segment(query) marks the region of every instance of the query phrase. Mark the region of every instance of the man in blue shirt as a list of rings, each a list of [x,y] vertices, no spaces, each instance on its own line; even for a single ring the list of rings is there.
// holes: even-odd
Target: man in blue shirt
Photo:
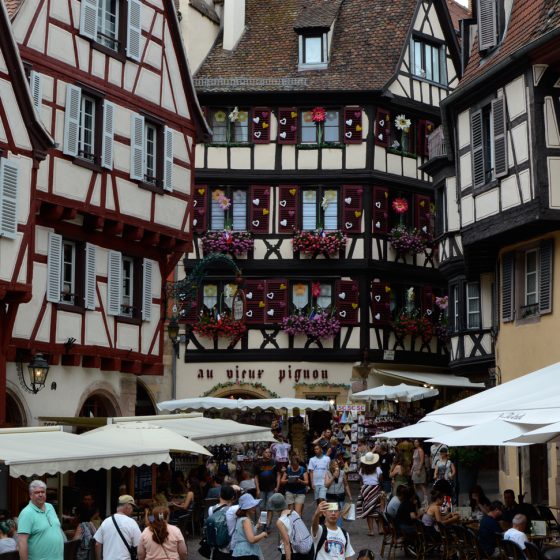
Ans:
[[[46,484],[39,480],[33,480],[29,486],[30,502],[20,513],[18,520],[18,543],[20,560],[63,560],[64,552],[64,540],[63,535],[58,517],[52,505],[46,502]]]
[[[488,514],[484,515],[480,522],[480,526],[478,534],[478,540],[480,547],[488,557],[497,558],[500,556],[500,551],[497,545],[497,537],[502,534],[502,529],[498,521],[502,514],[503,508],[503,504],[499,501],[495,501],[490,504]]]

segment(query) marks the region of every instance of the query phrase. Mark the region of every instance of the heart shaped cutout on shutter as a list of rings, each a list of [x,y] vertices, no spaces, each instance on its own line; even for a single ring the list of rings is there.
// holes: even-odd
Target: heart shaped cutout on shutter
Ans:
[[[350,138],[352,137],[352,133],[353,132],[349,131],[345,133],[346,138]]]
[[[293,188],[289,190],[289,191],[292,196],[296,196],[295,195],[297,191],[295,188]]]
[[[289,216],[292,217],[295,215],[295,211],[293,210],[289,210],[288,213]]]
[[[377,319],[378,321],[382,318],[381,317],[380,313],[376,313],[374,317],[376,321]]]
[[[271,317],[274,316],[274,309],[271,309],[267,311],[267,315]]]
[[[281,200],[279,203],[280,206],[282,207],[286,207],[287,203],[287,201],[285,200]]]
[[[279,124],[282,125],[286,125],[287,123],[287,119],[285,118],[283,118],[279,120]]]
[[[281,283],[279,288],[280,290],[284,290],[288,288],[287,287],[284,283]]]
[[[263,111],[261,114],[262,117],[266,119],[268,117],[269,113],[268,111]]]
[[[196,218],[194,219],[193,220],[193,226],[196,226],[198,222]]]
[[[287,135],[286,132],[280,132],[279,136],[283,139],[285,139]]]
[[[274,292],[270,292],[266,294],[266,297],[271,300],[274,299]]]
[[[346,317],[346,310],[342,310],[339,312],[339,316],[343,318]]]
[[[383,141],[384,137],[382,133],[381,132],[378,136],[378,139],[381,141]]]
[[[251,299],[253,298],[253,294],[252,292],[248,292],[246,295],[246,299]]]
[[[356,111],[355,113],[354,111],[354,115],[356,118],[360,118],[361,116],[361,111]]]
[[[296,118],[297,116],[297,112],[293,111],[291,113],[291,118]]]
[[[381,224],[378,220],[375,225],[377,229],[380,229],[381,228]]]
[[[296,132],[297,130],[297,126],[293,125],[291,125],[290,128],[291,132]]]
[[[351,305],[354,310],[357,309],[358,305],[358,303],[352,303]]]
[[[339,293],[338,297],[343,300],[346,298],[346,293],[344,292],[340,292],[342,293]]]
[[[265,305],[264,301],[259,301],[259,308],[264,308],[265,306]]]
[[[379,201],[375,202],[375,204],[376,208],[380,209],[381,207],[381,203],[382,202]]]
[[[432,311],[433,310],[429,309],[427,310],[426,311],[426,315],[430,316],[432,315]]]
[[[287,221],[288,220],[284,219],[280,221],[280,225],[283,227],[286,227],[287,225]]]
[[[193,202],[193,207],[196,207],[198,202],[199,201],[195,200]]]
[[[257,139],[261,137],[261,131],[256,131],[255,130],[254,135]]]
[[[251,222],[254,227],[258,227],[260,225],[260,221],[258,220],[254,220]]]
[[[246,317],[252,318],[251,317],[253,316],[253,312],[252,310],[248,310],[247,312],[246,310]]]
[[[347,229],[351,229],[353,227],[353,223],[349,222],[346,222],[345,224],[345,228]]]
[[[423,232],[426,233],[427,233],[427,226],[423,226],[422,229]]]
[[[386,120],[382,119],[379,122],[379,124],[382,128],[385,125],[385,121]]]
[[[262,128],[265,129],[269,127],[269,124],[265,122],[262,123]]]
[[[352,126],[353,122],[352,119],[349,119],[345,121],[346,125],[348,126]]]
[[[381,296],[379,295],[375,295],[375,301],[379,303],[381,300]]]
[[[258,198],[256,198],[252,200],[252,202],[255,206],[259,206],[260,202],[260,199]]]
[[[358,124],[355,128],[356,132],[360,132],[362,131],[362,127]]]
[[[205,193],[205,189],[203,188],[199,188],[198,191],[199,194],[202,195]]]
[[[350,197],[348,197],[344,199],[345,203],[348,205],[350,205],[352,201],[352,198]]]
[[[362,212],[360,211],[355,211],[354,214],[356,218],[360,218],[362,214]]]
[[[262,212],[263,216],[265,216],[269,214],[269,210],[267,209],[263,209]]]
[[[258,124],[260,121],[260,117],[256,116],[258,117],[255,117],[252,119],[255,124]]]

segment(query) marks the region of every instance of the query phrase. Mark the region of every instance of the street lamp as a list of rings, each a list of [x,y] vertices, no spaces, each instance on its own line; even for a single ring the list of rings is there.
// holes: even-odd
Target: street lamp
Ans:
[[[37,353],[28,365],[28,371],[30,386],[27,383],[23,374],[23,368],[21,364],[18,371],[21,384],[26,391],[33,394],[37,394],[40,390],[44,388],[50,367],[47,360],[42,353]]]
[[[179,356],[180,349],[179,328],[179,324],[175,315],[173,315],[168,324],[167,331],[170,339],[172,343],[176,356]]]

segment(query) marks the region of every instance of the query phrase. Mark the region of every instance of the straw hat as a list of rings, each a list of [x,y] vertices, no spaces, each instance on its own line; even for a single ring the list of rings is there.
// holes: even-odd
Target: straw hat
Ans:
[[[360,459],[363,464],[369,465],[373,465],[379,462],[379,455],[376,453],[370,452],[368,452],[363,456]]]

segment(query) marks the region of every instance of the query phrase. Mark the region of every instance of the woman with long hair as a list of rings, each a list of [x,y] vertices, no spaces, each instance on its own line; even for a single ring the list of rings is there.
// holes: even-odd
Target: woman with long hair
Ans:
[[[368,535],[374,536],[374,520],[379,518],[380,510],[381,490],[382,472],[379,466],[379,457],[378,453],[368,452],[360,459],[361,465],[359,473],[362,480],[362,485],[356,506],[356,513],[359,518],[366,518],[368,526]]]
[[[146,527],[142,533],[138,549],[138,560],[187,560],[187,547],[183,536],[180,530],[176,527],[168,523],[169,511],[168,507],[158,506],[153,509],[153,521]]]
[[[422,517],[422,522],[425,527],[427,532],[433,537],[438,535],[436,528],[436,522],[445,525],[460,522],[460,517],[457,513],[443,512],[441,510],[446,496],[441,492],[437,490],[432,490],[430,504]]]
[[[474,485],[469,491],[469,504],[472,509],[473,517],[481,517],[484,515],[489,513],[490,509],[490,501],[485,494],[484,491],[480,485]]]
[[[195,501],[195,495],[190,480],[181,483],[181,485],[185,487],[181,493],[176,493],[172,486],[172,491],[173,493],[172,498],[169,502],[169,506],[174,509],[171,514],[171,522],[175,523],[182,517],[187,514],[193,509]],[[175,490],[179,490],[180,486],[175,486]]]
[[[425,453],[419,440],[415,438],[414,443],[414,448],[411,472],[411,477],[416,493],[419,494],[422,504],[427,503],[427,496],[426,489],[427,475],[425,465]]]

